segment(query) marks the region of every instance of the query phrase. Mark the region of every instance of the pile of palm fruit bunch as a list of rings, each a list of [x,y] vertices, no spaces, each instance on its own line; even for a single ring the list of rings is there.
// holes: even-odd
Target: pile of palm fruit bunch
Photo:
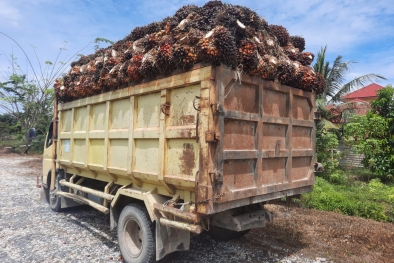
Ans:
[[[224,65],[253,76],[258,76],[266,80],[274,81],[303,90],[322,93],[326,86],[325,79],[310,67],[315,55],[305,51],[305,41],[303,37],[297,36],[290,36],[286,28],[279,25],[269,25],[266,20],[250,9],[242,6],[227,4],[217,1],[210,1],[201,7],[190,5],[184,6],[177,11],[174,16],[165,18],[160,22],[154,22],[146,26],[134,28],[128,36],[106,48],[96,50],[95,54],[80,57],[77,61],[71,63],[71,69],[62,79],[58,79],[54,86],[59,99],[64,102],[70,101],[132,85],[180,72],[189,70],[197,63],[208,63],[215,66]]]

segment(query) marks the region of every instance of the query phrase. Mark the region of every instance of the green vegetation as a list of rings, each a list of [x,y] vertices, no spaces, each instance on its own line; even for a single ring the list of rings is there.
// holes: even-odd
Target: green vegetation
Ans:
[[[341,102],[341,97],[350,91],[354,90],[376,80],[385,78],[376,74],[369,74],[358,77],[346,83],[346,76],[353,61],[344,62],[341,55],[331,64],[325,60],[326,46],[318,54],[314,67],[315,71],[321,73],[326,79],[327,87],[323,94],[319,95],[317,102],[317,106],[321,114],[322,119],[318,124],[318,129],[316,139],[317,161],[322,163],[325,169],[323,173],[318,174],[313,192],[305,195],[302,202],[305,207],[337,212],[347,215],[364,217],[380,221],[394,222],[394,185],[388,184],[394,180],[394,90],[390,85],[378,92],[378,99],[372,102],[370,106],[366,104],[362,106],[372,109],[366,116],[355,115],[355,110],[360,102]],[[343,140],[345,137],[348,143],[356,152],[364,154],[365,158],[362,162],[366,168],[342,170],[339,166],[340,153],[337,151],[339,139]],[[331,104],[331,108],[326,106]]]
[[[394,179],[394,93],[394,89],[390,84],[378,92],[378,98],[371,103],[372,109],[366,116],[353,116],[350,123],[347,124],[345,128],[345,133],[354,149],[363,154],[365,157],[363,161],[364,166],[368,168],[379,176],[384,181],[390,181]]]
[[[328,211],[334,211],[342,214],[361,217],[381,221],[394,222],[394,185],[388,185],[384,184],[378,179],[373,179],[367,183],[359,181],[355,181],[349,185],[345,182],[347,182],[345,173],[341,171],[338,171],[330,176],[331,183],[323,178],[317,176],[313,192],[303,195],[302,203],[305,207]]]

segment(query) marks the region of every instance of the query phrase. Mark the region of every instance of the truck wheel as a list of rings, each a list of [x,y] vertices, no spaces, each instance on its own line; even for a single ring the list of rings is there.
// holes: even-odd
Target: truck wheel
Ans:
[[[61,197],[57,195],[56,194],[57,191],[60,190],[60,186],[59,182],[61,179],[60,175],[59,174],[56,176],[55,189],[52,191],[50,191],[50,185],[48,186],[49,196],[49,205],[52,210],[56,212],[60,212],[61,210]]]
[[[242,237],[250,231],[250,229],[242,231],[239,231],[239,232],[223,228],[211,225],[210,226],[210,230],[209,228],[208,234],[215,239],[222,241],[227,241],[238,238]]]
[[[145,207],[139,204],[130,204],[123,209],[120,215],[118,223],[118,241],[121,253],[125,262],[128,263],[132,262],[135,263],[146,263],[155,262],[156,253],[154,224],[151,221]]]

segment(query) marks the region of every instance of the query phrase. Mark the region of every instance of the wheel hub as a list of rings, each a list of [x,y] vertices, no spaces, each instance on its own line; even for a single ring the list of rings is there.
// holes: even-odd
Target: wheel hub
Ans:
[[[136,220],[134,219],[129,219],[126,223],[124,229],[124,233],[123,237],[126,245],[128,249],[128,254],[132,257],[138,257],[142,251],[143,247],[143,232],[140,226]]]

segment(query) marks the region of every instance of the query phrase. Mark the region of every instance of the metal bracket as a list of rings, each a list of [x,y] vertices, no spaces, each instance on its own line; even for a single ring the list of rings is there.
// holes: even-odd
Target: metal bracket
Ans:
[[[219,172],[215,171],[213,172],[209,172],[209,176],[214,179],[212,180],[217,184],[222,184],[223,182],[223,177]]]
[[[321,120],[321,112],[320,111],[316,111],[315,113],[314,111],[314,120],[317,121]]]
[[[220,103],[216,102],[217,103],[212,103],[210,104],[211,108],[215,115],[216,114],[224,113],[222,105]]]
[[[205,135],[205,141],[208,142],[218,142],[220,139],[220,133],[216,132],[217,133],[213,132],[206,132]]]

